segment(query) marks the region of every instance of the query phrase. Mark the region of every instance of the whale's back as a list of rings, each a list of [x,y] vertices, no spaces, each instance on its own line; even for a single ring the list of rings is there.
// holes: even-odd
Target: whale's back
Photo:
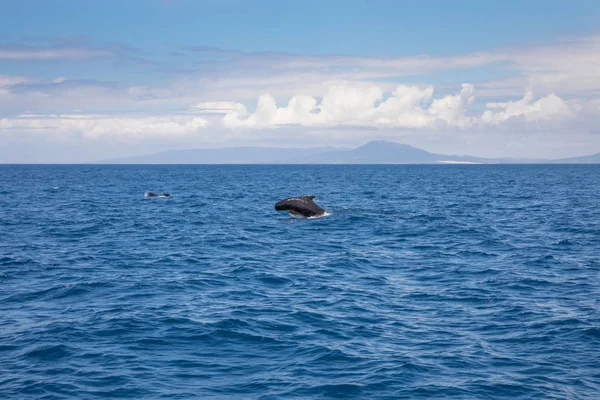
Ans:
[[[295,213],[303,215],[307,217],[311,217],[321,215],[326,211],[313,202],[314,196],[301,196],[303,197],[289,198],[280,201],[275,204],[275,209],[279,211],[286,211]]]

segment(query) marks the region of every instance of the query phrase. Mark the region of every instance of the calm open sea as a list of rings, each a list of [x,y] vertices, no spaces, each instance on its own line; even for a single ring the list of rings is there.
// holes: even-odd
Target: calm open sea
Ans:
[[[452,398],[461,399],[599,399],[600,391],[600,165],[512,166],[460,165],[422,166],[2,166],[0,175],[0,399],[91,399],[95,398],[168,399],[316,399],[329,398],[386,399]],[[332,214],[320,219],[297,219],[273,210],[274,203],[284,197],[315,194],[316,202]],[[145,191],[172,193],[172,198],[145,198]]]

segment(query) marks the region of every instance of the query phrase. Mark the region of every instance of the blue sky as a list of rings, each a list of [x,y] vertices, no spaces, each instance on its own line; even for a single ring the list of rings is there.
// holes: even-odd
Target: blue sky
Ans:
[[[233,0],[207,1],[175,0],[169,1],[153,0],[105,1],[95,2],[55,0],[21,0],[4,2],[0,21],[4,36],[16,38],[29,36],[42,38],[61,37],[90,38],[102,42],[117,42],[148,50],[161,45],[190,46],[205,45],[251,52],[270,51],[306,54],[342,54],[392,56],[415,54],[448,54],[481,50],[492,47],[535,42],[548,42],[565,35],[597,28],[600,11],[600,1],[531,1],[451,1],[435,0],[426,2],[389,0],[385,1],[251,1]]]
[[[600,105],[600,2],[596,1],[338,1],[145,0],[111,1],[3,1],[0,21],[0,162],[73,162],[144,153],[173,148],[214,147],[249,144],[303,146],[328,144],[357,145],[373,139],[386,139],[413,144],[433,151],[494,156],[568,156],[600,151],[598,125]]]

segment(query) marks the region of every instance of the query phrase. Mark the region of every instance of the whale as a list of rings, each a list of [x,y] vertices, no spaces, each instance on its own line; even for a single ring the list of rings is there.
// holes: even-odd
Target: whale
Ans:
[[[168,193],[162,193],[146,192],[145,195],[147,197],[168,197],[171,195]]]
[[[316,197],[312,195],[304,195],[306,196],[286,198],[280,201],[275,204],[275,210],[280,211],[288,211],[289,214],[293,216],[314,217],[325,215],[326,211],[317,205],[313,200]]]

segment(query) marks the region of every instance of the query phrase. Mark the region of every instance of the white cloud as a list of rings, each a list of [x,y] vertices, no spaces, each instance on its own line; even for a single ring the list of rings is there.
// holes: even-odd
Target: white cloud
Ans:
[[[201,75],[197,80],[187,77],[180,84],[192,87],[199,84],[204,92],[222,98],[233,98],[244,101],[254,99],[262,93],[269,93],[277,99],[283,96],[290,97],[301,91],[317,88],[324,82],[335,80],[360,81],[375,81],[386,92],[392,91],[405,76],[413,77],[445,71],[451,76],[455,70],[459,76],[468,76],[470,69],[478,68],[477,75],[488,74],[492,76],[500,74],[502,78],[482,79],[477,85],[479,97],[520,96],[525,88],[530,88],[536,93],[554,93],[568,97],[580,97],[600,92],[600,34],[562,40],[552,43],[499,48],[488,51],[439,56],[433,55],[410,55],[398,57],[369,57],[333,55],[313,56],[286,54],[270,54],[224,51],[223,66],[212,76]]]
[[[195,104],[191,106],[189,111],[191,112],[203,114],[224,114],[236,111],[241,112],[245,112],[245,107],[241,104],[236,102],[218,101],[213,102],[203,102]]]
[[[194,134],[209,123],[205,118],[188,116],[154,117],[110,117],[98,115],[46,115],[24,114],[16,118],[6,118],[0,119],[0,132],[21,131],[33,131],[40,130],[61,136],[79,134],[87,138],[96,138],[104,136],[110,136],[130,140],[142,139],[150,137],[171,137]]]
[[[433,87],[399,85],[386,99],[382,90],[377,86],[344,82],[330,84],[320,101],[315,97],[304,95],[297,95],[291,98],[286,106],[278,106],[273,96],[267,93],[260,96],[254,113],[250,113],[243,104],[226,102],[228,110],[223,119],[224,126],[228,128],[271,128],[288,125],[313,126],[356,126],[379,127],[420,128],[432,128],[438,126],[446,126],[464,129],[479,123],[490,123],[497,124],[515,117],[522,117],[528,122],[539,120],[554,120],[574,114],[570,106],[561,98],[554,93],[535,99],[531,92],[527,92],[522,100],[505,102],[487,103],[487,109],[479,116],[469,115],[469,107],[475,100],[473,84],[463,84],[459,93],[435,99]]]
[[[515,117],[524,117],[526,121],[545,120],[571,115],[571,111],[566,102],[555,94],[550,94],[535,101],[532,92],[528,90],[523,99],[516,101],[489,103],[487,105],[488,110],[484,112],[481,118],[482,122],[487,123],[499,123]]]
[[[0,87],[14,85],[28,82],[32,81],[30,79],[25,77],[19,76],[4,75],[0,75]]]
[[[22,46],[22,47],[13,49],[9,48],[0,49],[0,60],[39,60],[62,59],[83,59],[101,57],[108,57],[113,56],[113,53],[107,50],[98,50],[82,48],[39,48]]]
[[[339,82],[329,85],[320,102],[314,96],[298,95],[291,98],[286,106],[278,107],[273,96],[266,94],[260,96],[255,113],[249,113],[241,103],[237,110],[228,112],[223,119],[224,126],[229,128],[246,127],[254,128],[275,127],[285,125],[324,126],[348,125],[361,126],[374,126],[416,128],[430,127],[439,123],[456,127],[467,127],[472,121],[466,115],[467,109],[474,99],[474,86],[469,84],[463,84],[460,93],[433,100],[433,88],[401,85],[386,99],[382,90],[378,86],[345,82]]]
[[[25,77],[17,76],[4,75],[0,75],[0,107],[2,104],[2,99],[10,94],[10,86],[17,85],[17,84],[26,83],[30,82],[31,80]]]
[[[530,88],[536,93],[544,94],[555,93],[566,101],[581,98],[597,98],[600,91],[600,34],[552,44],[498,49],[491,51],[442,56],[421,55],[398,57],[318,56],[240,53],[233,57],[225,57],[221,68],[186,74],[164,84],[130,86],[111,83],[94,85],[92,80],[87,82],[68,81],[69,85],[33,85],[19,88],[15,93],[7,93],[7,89],[2,89],[6,97],[0,96],[0,113],[15,114],[29,110],[41,113],[63,113],[78,107],[90,112],[105,112],[116,111],[139,112],[143,109],[156,111],[162,109],[211,114],[225,112],[228,107],[238,107],[237,103],[247,104],[266,92],[280,104],[300,94],[309,95],[317,99],[326,96],[330,86],[326,82],[339,81],[351,82],[355,85],[375,86],[385,93],[395,92],[403,76],[418,76],[425,73],[447,70],[486,67],[509,71],[509,77],[474,83],[477,88],[477,100],[481,102],[519,96],[525,88]],[[437,119],[449,119],[453,125],[460,123],[449,115]],[[196,110],[186,110],[190,103],[199,105]],[[237,112],[242,116],[243,108],[235,108]],[[406,117],[410,120],[415,113],[409,113]],[[424,124],[417,119],[413,124]],[[412,125],[405,121],[401,126]],[[390,115],[379,115],[384,119]],[[461,76],[469,72],[462,71]],[[215,100],[232,100],[227,102]]]
[[[464,128],[470,124],[470,119],[464,116],[468,106],[472,104],[474,100],[474,86],[471,84],[462,84],[462,88],[459,94],[447,96],[441,99],[434,101],[428,111],[437,120],[441,120],[446,122],[450,125]]]
[[[581,132],[581,142],[598,143],[600,116],[600,34],[547,44],[494,49],[490,51],[442,56],[426,55],[395,57],[315,56],[263,53],[239,53],[210,57],[211,63],[184,64],[186,60],[203,61],[188,54],[172,64],[163,64],[166,80],[143,80],[145,67],[135,64],[136,84],[125,81],[107,81],[111,77],[95,75],[97,69],[90,69],[90,75],[80,80],[54,68],[52,63],[48,64],[50,78],[0,76],[0,134],[36,132],[49,138],[62,137],[106,138],[105,143],[130,141],[175,143],[179,147],[191,146],[200,140],[213,146],[259,143],[263,145],[307,142],[301,138],[311,137],[310,143],[329,144],[360,144],[372,139],[407,140],[405,135],[414,135],[411,140],[425,149],[442,142],[449,149],[461,149],[468,142],[477,143],[478,148],[496,150],[503,141],[514,143],[535,143],[530,138],[553,137],[553,143],[559,143],[561,137]],[[89,58],[92,54],[76,53],[77,43],[58,48],[24,47],[20,56],[46,59],[54,57]],[[484,78],[460,86],[459,78],[480,76]],[[27,54],[39,50],[60,52],[71,47],[74,52]],[[535,146],[525,144],[522,149],[537,154]],[[431,79],[448,82],[432,88]],[[400,84],[410,75],[410,85]],[[444,70],[443,80],[434,74]],[[74,109],[82,110],[80,114],[71,114]],[[120,52],[109,47],[116,57]],[[486,81],[486,76],[501,76]],[[212,129],[200,130],[209,123]],[[476,147],[469,152],[479,153]]]

